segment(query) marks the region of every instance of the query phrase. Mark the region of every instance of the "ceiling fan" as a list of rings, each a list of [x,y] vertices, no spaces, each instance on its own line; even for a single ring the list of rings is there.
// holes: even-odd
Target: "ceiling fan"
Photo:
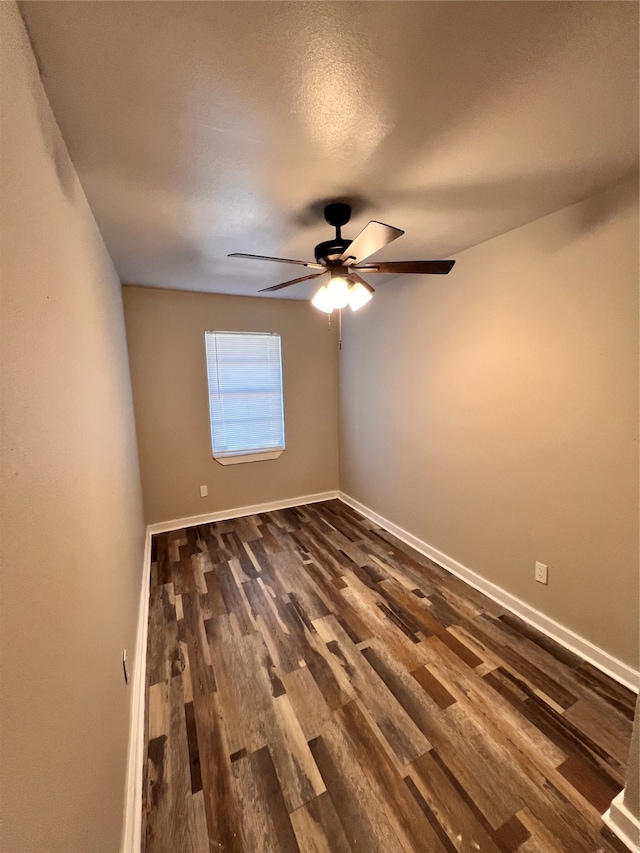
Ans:
[[[343,238],[340,229],[350,220],[351,208],[347,203],[336,202],[325,206],[324,213],[326,222],[337,230],[334,239],[322,242],[315,247],[315,263],[305,261],[238,253],[233,253],[227,256],[293,264],[320,271],[262,289],[260,292],[270,292],[282,289],[303,281],[329,275],[329,281],[321,286],[312,299],[312,305],[330,315],[334,309],[340,309],[349,305],[354,312],[370,300],[375,290],[361,277],[360,273],[415,274],[448,274],[454,265],[455,260],[434,260],[363,263],[372,255],[402,235],[404,231],[377,221],[370,221],[353,241]]]

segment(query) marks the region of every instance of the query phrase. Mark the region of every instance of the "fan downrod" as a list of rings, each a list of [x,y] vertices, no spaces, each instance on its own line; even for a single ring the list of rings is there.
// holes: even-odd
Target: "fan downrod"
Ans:
[[[341,234],[341,227],[349,221],[351,214],[351,206],[345,203],[340,202],[336,202],[327,205],[324,210],[324,214],[326,222],[337,230],[334,238],[330,240],[322,242],[315,247],[315,255],[316,261],[328,267],[335,265],[339,260],[345,249],[350,245],[351,241],[343,238]]]

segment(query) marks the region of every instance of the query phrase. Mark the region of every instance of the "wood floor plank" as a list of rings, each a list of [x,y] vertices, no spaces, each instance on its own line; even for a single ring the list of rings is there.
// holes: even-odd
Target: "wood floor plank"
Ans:
[[[482,663],[482,660],[455,636],[451,631],[446,630],[437,635],[439,640],[444,643],[463,661],[470,667],[474,668]]]
[[[457,701],[449,692],[443,684],[430,672],[426,666],[424,666],[412,671],[412,676],[417,682],[441,708],[445,708]]]
[[[581,793],[589,802],[593,804],[600,814],[605,812],[614,798],[623,788],[617,784],[607,775],[601,772],[592,764],[585,761],[576,755],[572,755],[557,768],[559,773],[572,783],[573,787]]]
[[[315,623],[323,626],[323,637],[329,650],[337,659],[352,683],[356,692],[375,721],[380,730],[401,763],[408,763],[429,749],[431,745],[386,685],[370,667],[363,656],[333,617],[328,617]]]
[[[201,790],[193,794],[191,800],[194,817],[195,834],[198,839],[198,850],[204,853],[211,853],[211,845],[208,832],[207,823],[205,801],[203,791]]]
[[[409,777],[437,818],[455,849],[461,851],[481,850],[485,853],[501,853],[491,836],[491,827],[478,810],[472,810],[435,759],[430,751],[416,760],[410,768]]]
[[[304,735],[286,694],[274,695],[281,692],[276,689],[268,671],[272,662],[261,636],[254,633],[245,637],[239,638],[220,649],[226,660],[226,672],[234,674],[232,683],[227,686],[231,688],[230,700],[238,716],[232,723],[235,727],[234,752],[244,747],[251,753],[268,744],[288,810],[292,811],[324,791],[324,786],[311,757]]]
[[[560,840],[554,837],[551,831],[525,807],[524,809],[517,813],[517,817],[530,833],[530,838],[520,846],[520,853],[560,853],[564,853],[565,849]]]
[[[217,566],[217,573],[220,590],[226,611],[232,616],[236,631],[242,635],[247,635],[253,632],[255,627],[250,615],[248,606],[242,590],[236,583],[232,570],[229,565],[229,560]]]
[[[302,561],[297,552],[289,551],[282,551],[267,558],[265,562],[267,570],[272,569],[273,573],[277,578],[279,590],[284,594],[294,597],[298,605],[311,621],[327,615],[332,611],[318,594],[313,578],[304,570]]]
[[[152,537],[147,659],[143,825],[144,853],[258,853],[476,853],[621,853],[618,841],[602,823],[601,814],[624,783],[635,699],[633,694],[340,501],[336,500],[177,530]]]
[[[292,704],[306,740],[309,741],[319,736],[331,719],[331,710],[325,698],[313,677],[308,667],[305,666],[290,673],[283,675],[283,680],[287,694]]]
[[[299,847],[302,853],[352,853],[352,849],[347,839],[329,794],[325,792],[294,811],[290,816]]]
[[[302,657],[302,649],[298,647],[279,617],[277,610],[270,601],[270,597],[266,594],[257,580],[250,580],[242,583],[242,588],[246,596],[254,620],[264,637],[269,637],[269,647],[274,650],[273,656],[278,667],[282,673],[290,672],[300,667],[300,661]]]
[[[452,773],[460,782],[494,829],[500,826],[524,805],[519,792],[522,788],[522,776],[511,769],[512,782],[508,787],[504,783],[504,769],[508,764],[508,757],[501,745],[484,736],[481,728],[457,702],[445,710],[443,727],[434,735],[434,747]]]
[[[403,709],[426,738],[426,742],[429,743],[429,734],[438,723],[438,712],[435,707],[427,698],[418,680],[412,677],[394,659],[378,641],[373,640],[360,652]]]
[[[202,790],[202,780],[200,762],[200,755],[199,751],[193,701],[185,704],[185,712],[191,777],[191,789],[194,794]]]
[[[501,850],[505,853],[515,853],[520,847],[525,842],[529,839],[531,834],[527,828],[522,824],[517,815],[515,815],[510,818],[496,831],[495,836]]]
[[[147,684],[151,685],[161,682],[167,681],[172,674],[178,674],[180,655],[178,644],[178,637],[175,605],[170,602],[174,591],[171,583],[154,587],[150,591],[149,616],[149,625],[147,647]]]
[[[455,685],[457,698],[471,718],[494,740],[515,754],[522,755],[542,772],[550,767],[555,768],[566,759],[568,753],[560,747],[555,740],[539,730],[529,719],[519,702],[512,703],[500,694],[496,695],[485,679],[467,665],[456,655],[440,648],[440,658],[433,658],[430,665],[435,673],[444,679],[449,675],[450,685]]]
[[[215,674],[211,664],[207,639],[205,634],[199,595],[195,590],[182,594],[182,603],[184,615],[185,638],[188,653],[192,690],[193,694],[206,695],[216,690]]]
[[[195,587],[201,595],[207,595],[208,591],[205,578],[205,568],[206,564],[202,553],[194,554],[191,559],[195,582]]]
[[[147,791],[148,813],[145,842],[145,850],[149,853],[164,853],[168,848],[183,853],[206,853],[209,849],[207,837],[202,831],[202,822],[198,818],[196,806],[192,796],[185,715],[182,700],[181,675],[170,679],[168,687],[168,696],[170,712],[168,732],[148,742],[148,787]]]
[[[291,812],[318,796],[326,790],[325,785],[310,752],[299,722],[293,710],[288,696],[284,694],[274,699],[275,713],[280,736],[272,732],[270,740],[273,744],[273,758],[287,808]]]
[[[261,708],[254,700],[254,695],[249,680],[245,678],[244,661],[245,648],[242,641],[238,641],[230,616],[226,614],[205,621],[205,631],[209,645],[211,658],[215,667],[218,698],[230,754],[236,753],[244,749],[256,750],[266,744],[255,719]]]
[[[157,569],[156,576],[157,584],[161,586],[172,582],[171,567],[169,557],[169,545],[168,534],[158,534],[152,538],[155,543],[157,560]]]
[[[542,700],[532,692],[526,693],[527,685],[518,681],[505,670],[499,669],[486,676],[484,680],[496,689],[541,733],[549,740],[553,742],[566,757],[576,754],[588,762],[597,766],[614,781],[623,785],[625,776],[624,767],[605,750],[593,741],[564,715],[557,714]]]
[[[376,599],[374,595],[369,595],[355,584],[343,590],[342,596],[351,606],[370,631],[372,635],[383,639],[386,645],[393,654],[403,665],[408,670],[416,669],[425,662],[415,644],[387,618],[376,606]]]
[[[446,849],[438,836],[404,783],[403,779],[389,760],[377,737],[370,726],[358,702],[353,702],[336,712],[353,745],[361,766],[365,765],[375,779],[380,790],[385,792],[384,807],[397,833],[404,840],[408,850],[418,850],[421,844],[434,853],[446,853]]]
[[[581,843],[580,834],[588,830],[586,823],[595,827],[600,821],[600,814],[594,809],[586,808],[581,795],[575,786],[567,784],[566,778],[557,769],[558,761],[563,755],[540,735],[536,737],[524,726],[518,716],[509,723],[509,715],[504,713],[504,709],[495,708],[482,693],[474,692],[471,682],[468,692],[462,691],[455,713],[464,712],[466,721],[485,734],[480,749],[491,743],[496,751],[494,758],[486,756],[492,769],[496,767],[496,760],[510,767],[511,789],[523,803],[528,803],[533,810],[557,822],[558,830],[566,835],[567,841],[576,846]],[[563,826],[568,801],[580,811],[585,825],[579,826],[579,820],[574,820],[574,828]],[[546,786],[550,791],[542,798],[540,793]],[[497,829],[497,824],[492,821],[492,826]]]
[[[628,757],[629,742],[631,730],[631,724],[629,720],[599,697],[595,697],[591,700],[581,699],[570,708],[566,710],[563,716],[622,765]]]
[[[488,642],[491,635],[498,640],[497,651],[504,662],[539,691],[540,695],[551,700],[564,710],[571,707],[580,697],[572,683],[571,689],[563,685],[573,673],[571,669],[567,667],[560,661],[554,661],[555,665],[550,671],[546,665],[552,660],[550,655],[523,636],[518,637],[518,641],[514,643],[515,631],[499,619],[494,619],[483,613],[473,623],[481,632],[482,637]]]
[[[626,687],[605,676],[589,663],[584,661],[574,668],[575,674],[580,682],[603,699],[609,707],[613,707],[629,721],[633,723],[637,695]]]
[[[368,774],[363,773],[345,734],[337,725],[327,727],[325,734],[309,743],[315,761],[323,777],[329,795],[347,840],[353,851],[402,851],[406,849],[392,826],[386,813],[380,808],[379,793],[372,786]]]
[[[195,590],[196,584],[192,560],[192,546],[188,544],[178,546],[179,554],[179,561],[172,563],[172,571],[173,583],[176,593],[181,595],[183,593]]]
[[[229,749],[221,719],[217,693],[199,695],[194,692],[194,711],[199,753],[201,778],[209,840],[211,851],[223,849],[235,853],[242,850],[241,822],[238,803],[233,790]]]
[[[259,750],[241,758],[233,763],[232,768],[236,801],[242,814],[243,845],[241,849],[248,851],[264,851],[264,853],[301,853],[288,814],[268,746],[264,746]],[[221,850],[228,849],[220,845]]]
[[[437,633],[441,633],[444,629],[443,625],[436,620],[430,611],[430,607],[425,603],[428,597],[420,598],[403,586],[395,578],[385,581],[380,584],[386,591],[389,597],[396,602],[397,606],[407,611],[416,622],[420,631],[427,637]]]
[[[147,700],[147,736],[150,741],[169,734],[170,715],[171,709],[168,692],[169,688],[169,681],[163,681],[149,686]]]

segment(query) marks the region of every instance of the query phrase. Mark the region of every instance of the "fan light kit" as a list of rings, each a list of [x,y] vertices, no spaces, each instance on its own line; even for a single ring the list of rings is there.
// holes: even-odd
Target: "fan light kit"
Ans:
[[[326,206],[324,211],[325,221],[336,229],[336,237],[315,246],[315,263],[298,260],[234,253],[228,256],[297,265],[320,271],[262,289],[260,292],[272,292],[301,282],[329,275],[329,281],[321,286],[311,301],[316,308],[330,315],[335,310],[340,310],[348,305],[354,312],[371,300],[374,289],[358,273],[415,274],[448,274],[454,265],[454,260],[362,263],[388,244],[402,235],[403,231],[377,221],[370,221],[352,242],[341,236],[341,228],[350,220],[351,208],[348,204],[337,202]]]
[[[357,282],[350,285],[345,275],[338,272],[332,271],[329,283],[321,286],[311,301],[314,306],[324,312],[330,314],[335,309],[341,309],[349,305],[353,311],[361,307],[371,299],[371,293]]]

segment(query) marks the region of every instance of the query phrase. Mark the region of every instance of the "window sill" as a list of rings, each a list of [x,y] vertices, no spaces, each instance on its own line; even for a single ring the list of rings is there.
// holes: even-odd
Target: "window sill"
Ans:
[[[280,450],[245,454],[230,456],[213,456],[214,460],[220,464],[225,465],[230,465],[248,462],[266,461],[276,459],[284,452],[284,448]]]

